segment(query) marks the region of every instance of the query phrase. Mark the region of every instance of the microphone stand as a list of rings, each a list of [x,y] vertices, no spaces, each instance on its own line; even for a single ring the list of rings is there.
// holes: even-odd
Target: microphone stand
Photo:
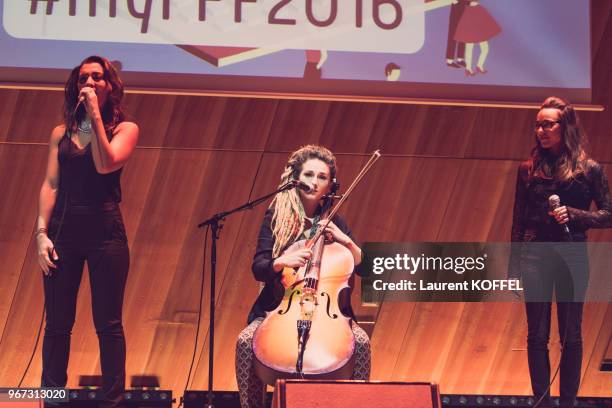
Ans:
[[[209,364],[208,377],[207,408],[214,408],[213,399],[213,369],[214,347],[214,329],[215,307],[215,290],[216,272],[217,250],[217,242],[225,220],[230,215],[243,210],[250,210],[262,203],[271,197],[281,192],[301,186],[296,179],[285,184],[275,191],[253,200],[233,209],[215,214],[207,220],[203,221],[196,226],[202,228],[210,225],[212,242],[211,245],[210,268],[210,299],[209,330],[209,355],[208,360]]]

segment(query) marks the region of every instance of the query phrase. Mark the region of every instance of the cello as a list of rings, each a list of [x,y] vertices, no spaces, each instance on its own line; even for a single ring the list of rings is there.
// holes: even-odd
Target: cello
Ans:
[[[286,253],[305,246],[311,249],[313,254],[307,264],[299,269],[285,268],[282,272],[282,282],[285,289],[284,296],[278,307],[269,312],[253,336],[254,367],[258,377],[267,384],[273,385],[278,378],[309,378],[328,379],[351,378],[354,362],[355,341],[350,323],[351,318],[343,315],[340,309],[339,300],[342,295],[349,287],[349,280],[355,267],[352,253],[343,245],[326,239],[325,228],[359,182],[380,156],[379,151],[375,151],[369,160],[334,208],[330,211],[334,196],[328,197],[324,205],[323,214],[327,222],[319,226],[311,239],[298,241],[287,248]]]

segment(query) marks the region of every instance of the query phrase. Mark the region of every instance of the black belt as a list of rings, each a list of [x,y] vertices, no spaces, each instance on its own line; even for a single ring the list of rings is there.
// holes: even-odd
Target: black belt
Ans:
[[[85,215],[101,213],[106,212],[111,212],[119,210],[119,204],[116,202],[104,202],[106,203],[93,204],[81,205],[73,204],[69,204],[66,210],[67,213],[77,215]],[[58,211],[62,209],[57,208]]]

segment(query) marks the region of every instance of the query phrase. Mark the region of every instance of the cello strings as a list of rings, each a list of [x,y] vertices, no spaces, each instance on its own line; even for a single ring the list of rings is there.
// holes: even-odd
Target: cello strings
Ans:
[[[313,240],[314,243],[320,236],[324,230],[329,224],[331,220],[335,215],[344,202],[348,198],[352,191],[374,164],[381,156],[380,151],[376,150],[372,155],[366,164],[360,172],[356,177],[347,190],[342,196],[336,205],[329,214],[327,221],[323,227],[318,230]]]

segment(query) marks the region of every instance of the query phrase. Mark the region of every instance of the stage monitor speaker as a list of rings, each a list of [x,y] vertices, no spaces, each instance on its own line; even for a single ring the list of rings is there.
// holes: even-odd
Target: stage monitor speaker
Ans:
[[[440,408],[441,404],[438,386],[436,384],[415,382],[411,383],[393,382],[336,381],[316,380],[286,380],[278,379],[274,391],[272,408],[361,408]]]

